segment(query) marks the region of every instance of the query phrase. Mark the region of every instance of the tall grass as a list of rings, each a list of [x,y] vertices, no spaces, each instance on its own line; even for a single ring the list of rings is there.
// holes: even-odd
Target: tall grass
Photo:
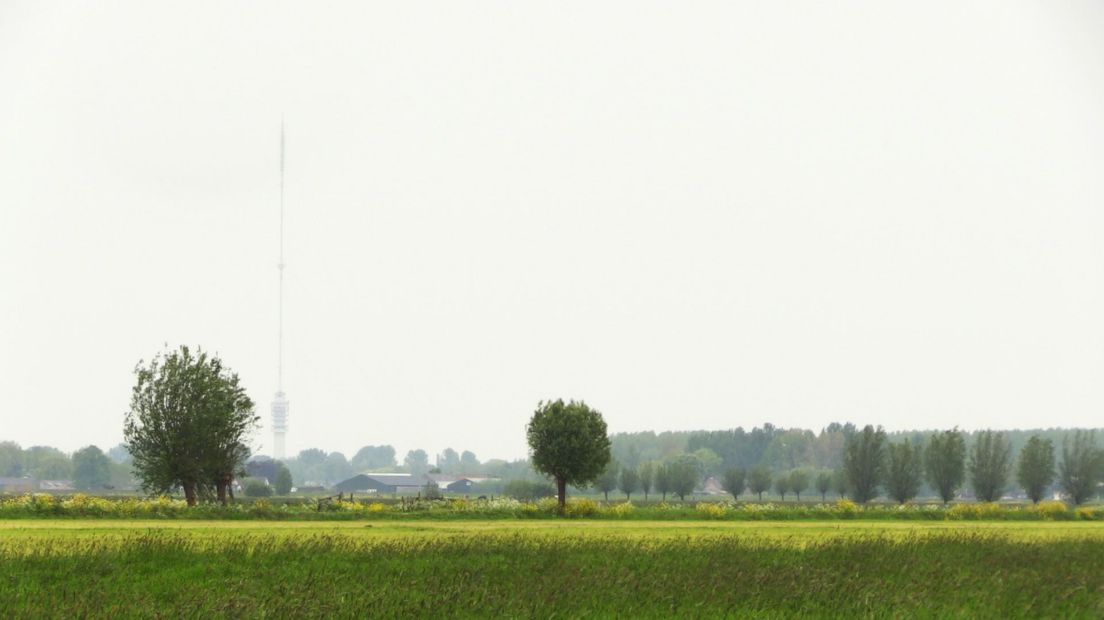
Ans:
[[[1104,540],[1072,538],[1026,541],[991,533],[959,532],[919,536],[871,535],[790,540],[727,536],[658,538],[585,536],[535,537],[522,534],[477,534],[407,538],[371,538],[319,533],[293,537],[220,534],[202,536],[148,532],[113,538],[0,538],[0,607],[7,617],[525,617],[820,616],[843,617],[1101,617],[1104,613]]]

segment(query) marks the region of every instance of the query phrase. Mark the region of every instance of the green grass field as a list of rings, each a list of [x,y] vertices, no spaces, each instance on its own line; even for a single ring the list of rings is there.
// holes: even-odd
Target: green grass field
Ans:
[[[900,522],[811,522],[495,521],[324,522],[46,520],[0,520],[0,605],[5,617],[394,617],[403,616],[672,617],[777,616],[880,617],[1104,617],[1104,524],[1096,522]]]

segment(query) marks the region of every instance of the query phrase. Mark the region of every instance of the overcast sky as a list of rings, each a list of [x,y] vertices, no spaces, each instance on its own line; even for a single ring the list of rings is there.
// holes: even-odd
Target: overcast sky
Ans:
[[[136,363],[169,345],[201,345],[239,373],[266,423],[253,447],[270,452],[269,407],[276,385],[280,118],[287,126],[286,390],[291,403],[288,452],[315,446],[351,454],[364,444],[475,451],[480,458],[525,456],[524,425],[540,399],[580,397],[604,413],[611,431],[750,427],[764,422],[817,429],[834,420],[881,424],[888,428],[1101,426],[1104,419],[1104,3],[996,0],[900,2],[536,2],[266,3],[54,2],[0,0],[0,439],[73,448],[119,443]]]

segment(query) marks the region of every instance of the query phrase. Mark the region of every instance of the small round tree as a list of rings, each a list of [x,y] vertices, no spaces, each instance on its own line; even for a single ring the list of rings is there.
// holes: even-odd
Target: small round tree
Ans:
[[[581,401],[571,401],[565,404],[562,399],[551,402],[540,402],[527,427],[527,438],[531,452],[531,461],[534,469],[553,478],[556,484],[559,504],[561,511],[565,505],[567,484],[580,487],[591,483],[601,474],[610,460],[610,440],[607,434],[607,426],[601,414]]]
[[[741,468],[733,468],[728,470],[724,473],[722,487],[737,500],[744,491],[746,487],[746,481],[747,475],[745,470]]]
[[[1017,480],[1024,489],[1028,497],[1036,504],[1043,498],[1046,488],[1053,482],[1055,475],[1055,454],[1053,442],[1049,439],[1043,439],[1033,434],[1021,451],[1017,472]]]
[[[636,469],[630,468],[623,468],[620,474],[619,486],[622,491],[626,493],[626,500],[631,500],[631,494],[640,488],[640,478],[639,473]]]
[[[277,462],[277,470],[274,483],[275,490],[278,495],[284,496],[289,494],[293,484],[293,479],[290,470],[281,462]]]
[[[772,476],[770,470],[764,466],[757,466],[750,471],[748,475],[748,485],[749,489],[752,493],[757,494],[760,502],[762,501],[762,494],[770,489],[772,481]]]
[[[77,451],[72,455],[73,471],[73,482],[75,487],[81,490],[100,489],[110,481],[109,459],[97,446],[91,445]]]

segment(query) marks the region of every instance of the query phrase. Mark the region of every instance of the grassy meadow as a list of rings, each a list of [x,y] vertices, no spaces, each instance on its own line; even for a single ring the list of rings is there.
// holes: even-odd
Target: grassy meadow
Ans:
[[[810,616],[1101,617],[1104,613],[1104,525],[1098,522],[802,522],[549,520],[309,522],[21,519],[0,521],[0,605],[8,617],[392,617],[405,616],[466,617],[637,617]]]

